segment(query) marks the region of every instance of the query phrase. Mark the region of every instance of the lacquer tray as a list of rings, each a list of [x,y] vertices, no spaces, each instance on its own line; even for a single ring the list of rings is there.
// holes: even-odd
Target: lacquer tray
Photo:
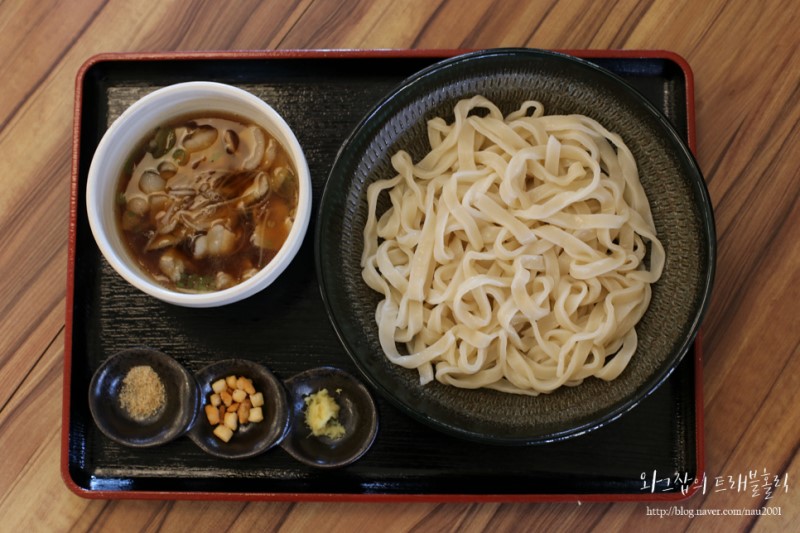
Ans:
[[[85,183],[92,154],[109,123],[139,97],[159,87],[181,81],[212,80],[240,86],[263,98],[285,117],[304,147],[312,175],[316,207],[338,148],[362,116],[390,90],[408,76],[458,51],[278,51],[150,54],[109,54],[92,57],[79,71],[76,87],[68,276],[62,443],[62,474],[69,488],[84,497],[272,500],[427,501],[537,501],[676,500],[691,495],[703,470],[701,345],[699,339],[670,378],[632,411],[598,430],[560,442],[526,447],[495,446],[464,441],[439,433],[410,419],[376,395],[381,426],[372,449],[360,461],[339,470],[322,470],[302,465],[278,447],[249,460],[231,461],[208,456],[185,437],[158,448],[130,449],[112,442],[98,431],[88,411],[87,390],[92,374],[110,354],[133,345],[147,345],[168,353],[193,372],[218,359],[239,357],[261,362],[282,379],[313,367],[332,364],[358,375],[328,320],[315,276],[313,250],[314,217],[301,252],[277,283],[246,301],[218,309],[187,309],[164,304],[135,290],[113,271],[100,254],[89,229],[85,207]],[[567,51],[617,73],[661,109],[694,149],[693,81],[687,62],[673,53],[660,51]]]

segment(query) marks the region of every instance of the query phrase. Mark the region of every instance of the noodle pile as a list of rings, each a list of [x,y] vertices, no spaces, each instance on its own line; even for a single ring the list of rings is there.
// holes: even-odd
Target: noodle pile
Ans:
[[[407,152],[397,152],[391,160],[397,176],[370,184],[361,268],[365,283],[384,297],[375,310],[380,342],[390,362],[419,372],[422,385],[433,380],[460,388],[488,388],[511,393],[536,395],[579,384],[590,375],[608,381],[620,376],[637,348],[635,326],[649,305],[652,285],[661,275],[665,253],[658,239],[634,158],[620,137],[584,115],[546,116],[542,104],[530,100],[506,117],[482,95],[457,102],[452,125],[437,117],[427,123],[431,151],[415,165]],[[378,218],[378,200],[388,194],[388,209]],[[407,354],[397,349],[404,344]]]

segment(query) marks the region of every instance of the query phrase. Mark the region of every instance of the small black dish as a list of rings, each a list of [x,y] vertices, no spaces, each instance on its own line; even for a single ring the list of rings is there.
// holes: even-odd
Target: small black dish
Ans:
[[[199,402],[199,396],[196,382],[186,369],[171,357],[157,350],[145,347],[134,347],[116,353],[107,359],[94,374],[89,389],[89,403],[90,411],[99,429],[109,438],[123,445],[142,448],[161,445],[171,441],[186,433],[194,421]],[[142,420],[135,420],[122,405],[120,398],[124,380],[130,370],[138,366],[149,366],[158,376],[164,387],[165,400],[162,406],[152,415]]]
[[[361,382],[345,371],[334,367],[320,367],[305,371],[290,378],[286,382],[291,404],[291,429],[281,446],[289,454],[302,463],[319,468],[332,468],[341,467],[352,463],[361,457],[369,450],[377,434],[378,420],[375,404],[369,392]],[[334,439],[324,436],[314,437],[305,421],[306,411],[306,396],[317,393],[324,388],[340,407],[337,419],[344,426],[345,432],[341,438]]]
[[[221,458],[238,459],[250,458],[265,452],[281,441],[287,432],[289,421],[289,406],[285,389],[281,382],[265,367],[252,361],[240,359],[231,359],[214,363],[200,370],[195,376],[200,392],[200,404],[197,421],[190,431],[189,436],[201,449],[210,454]],[[204,412],[204,408],[213,392],[211,383],[231,375],[243,376],[252,380],[255,389],[263,394],[264,400],[263,410],[264,420],[257,422],[253,422],[241,425],[227,443],[223,441],[213,434],[214,427],[210,424]]]

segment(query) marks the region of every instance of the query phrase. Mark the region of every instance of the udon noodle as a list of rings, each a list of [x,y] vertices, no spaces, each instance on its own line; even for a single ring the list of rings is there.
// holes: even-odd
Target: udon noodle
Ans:
[[[453,124],[436,117],[426,124],[431,149],[416,165],[404,150],[390,159],[397,176],[371,184],[368,189],[368,211],[361,262],[363,280],[383,297],[375,312],[381,347],[392,363],[418,371],[422,385],[434,380],[460,388],[487,388],[519,394],[549,393],[562,386],[576,386],[591,376],[612,381],[624,370],[638,346],[635,327],[650,303],[651,285],[660,277],[666,255],[656,233],[648,202],[632,154],[621,138],[586,115],[547,115],[539,102],[528,101],[505,117],[493,103],[480,95],[457,102]]]

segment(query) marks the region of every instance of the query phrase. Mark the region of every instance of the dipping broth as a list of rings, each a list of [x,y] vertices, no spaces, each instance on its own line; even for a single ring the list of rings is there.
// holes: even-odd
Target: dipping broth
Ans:
[[[294,221],[298,198],[298,181],[294,167],[285,149],[262,128],[236,116],[214,115],[200,118],[189,117],[160,126],[134,150],[120,178],[117,199],[117,216],[123,239],[140,265],[165,287],[180,292],[206,292],[226,289],[249,279],[272,260],[285,241]]]

